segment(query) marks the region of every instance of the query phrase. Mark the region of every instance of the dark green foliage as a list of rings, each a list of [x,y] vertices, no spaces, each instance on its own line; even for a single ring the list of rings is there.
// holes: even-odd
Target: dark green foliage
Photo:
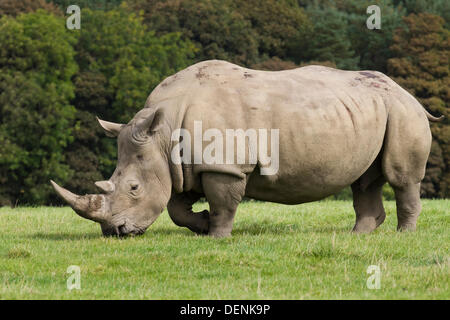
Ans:
[[[444,171],[446,167],[443,156],[441,147],[435,139],[432,144],[430,155],[427,164],[426,175],[421,185],[421,192],[423,196],[432,198],[440,196],[440,186],[442,178],[444,175]]]
[[[340,11],[333,7],[321,8],[317,6],[310,6],[307,10],[308,15],[314,23],[314,35],[308,42],[304,52],[298,61],[307,61],[311,60],[328,61],[335,63],[338,68],[353,70],[357,69],[357,58],[355,52],[352,47],[348,34],[349,29],[347,16],[344,12]]]
[[[64,149],[71,140],[71,130],[75,109],[69,102],[74,95],[74,87],[70,80],[78,68],[74,59],[75,52],[72,46],[76,40],[75,36],[63,28],[64,20],[41,11],[23,15],[15,19],[6,16],[0,19],[0,140],[2,147],[0,151],[0,204],[30,203],[41,204],[48,202],[50,194],[49,176],[64,182],[70,178],[71,172],[64,160]]]
[[[303,10],[293,2],[269,0],[167,0],[163,1],[127,0],[131,7],[135,10],[143,10],[145,22],[152,29],[161,34],[168,32],[180,31],[186,37],[193,41],[199,49],[196,60],[221,59],[247,66],[254,64],[273,56],[277,56],[281,58],[292,58],[295,54],[295,49],[300,42],[304,42],[311,31],[311,25]]]
[[[394,31],[402,25],[402,21],[405,11],[392,5],[392,1],[388,0],[354,0],[350,1],[345,1],[345,5],[341,5],[341,10],[348,12],[349,26],[348,32],[349,34],[349,39],[352,44],[352,48],[358,57],[358,68],[386,72],[387,68],[386,63],[388,59],[392,57],[392,53],[390,47],[392,44],[393,35]],[[367,28],[366,21],[371,14],[367,14],[367,8],[371,5],[377,5],[380,7],[381,19],[381,29],[375,29],[371,30]]]
[[[350,69],[371,69],[386,72],[386,62],[392,55],[390,49],[394,30],[402,24],[402,18],[404,10],[394,7],[391,1],[385,0],[357,0],[335,1],[329,1],[308,1],[304,2],[308,16],[314,23],[314,35],[304,48],[304,55],[300,54],[297,60],[320,60],[333,61],[339,68]],[[365,12],[370,5],[379,5],[381,12],[381,29],[369,30],[366,25],[366,21],[370,15]]]
[[[123,0],[75,0],[77,1],[71,0],[47,0],[47,2],[50,2],[60,7],[62,11],[66,12],[66,8],[71,5],[78,5],[82,9],[88,8],[94,10],[108,10],[113,9],[121,4]]]
[[[75,175],[67,186],[77,192],[95,192],[94,182],[109,177],[113,172],[117,158],[115,139],[107,138],[99,127],[95,117],[98,116],[106,120],[126,123],[144,106],[146,99],[155,86],[164,78],[189,65],[195,49],[191,42],[181,40],[180,35],[175,33],[168,33],[158,37],[144,26],[140,17],[128,12],[122,8],[106,11],[82,10],[82,27],[80,31],[80,39],[77,45],[77,59],[80,69],[74,80],[76,91],[74,103],[77,109],[74,142],[70,145],[67,155],[67,160]]]
[[[292,1],[260,0],[229,0],[230,4],[234,11],[241,13],[246,20],[250,22],[252,30],[254,30],[260,56],[278,57],[282,59],[294,59],[298,53],[296,51],[299,43],[305,43],[311,35],[312,31],[312,26],[303,9]]]
[[[258,61],[258,50],[257,35],[250,22],[237,10],[232,10],[227,2],[222,0],[183,0],[152,1],[130,0],[130,5],[136,10],[142,10],[144,14],[144,20],[151,30],[155,30],[159,34],[164,34],[168,32],[181,32],[187,38],[194,42],[199,50],[195,60],[220,59],[227,60],[244,65]]]
[[[446,28],[449,29],[450,17],[450,1],[446,0],[395,0],[394,2],[398,5],[404,6],[408,14],[412,13],[416,14],[425,13],[431,13],[436,15],[440,15],[445,20]]]

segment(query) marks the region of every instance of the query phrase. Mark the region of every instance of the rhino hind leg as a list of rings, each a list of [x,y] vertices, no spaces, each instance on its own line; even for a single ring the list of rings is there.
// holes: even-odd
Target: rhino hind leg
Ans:
[[[395,195],[397,208],[398,230],[415,230],[417,219],[421,211],[420,196],[420,183],[424,177],[425,173],[427,160],[430,152],[432,138],[428,120],[421,106],[416,102],[411,102],[410,107],[416,107],[416,110],[405,107],[408,104],[392,106],[389,113],[382,160],[382,168],[383,174],[390,185],[393,187]]]
[[[175,224],[182,227],[186,227],[192,231],[199,234],[207,234],[209,229],[209,212],[205,210],[201,212],[192,212],[192,205],[200,199],[202,195],[194,192],[186,192],[184,193],[174,193],[169,201],[167,207],[170,217]]]
[[[208,172],[202,174],[202,184],[205,195],[210,207],[209,226],[209,230],[208,235],[215,237],[227,237],[231,236],[234,218],[237,208],[245,193],[246,179],[241,178],[227,174],[219,173],[212,173]]]
[[[394,187],[397,209],[397,214],[398,222],[397,231],[415,231],[418,217],[421,211],[420,192],[420,183],[412,184],[400,187]]]
[[[352,231],[356,233],[369,233],[376,229],[380,225],[384,222],[386,216],[382,201],[382,188],[385,183],[385,179],[381,175],[368,186],[364,186],[360,178],[352,184],[353,200],[353,204],[356,215],[356,222]]]

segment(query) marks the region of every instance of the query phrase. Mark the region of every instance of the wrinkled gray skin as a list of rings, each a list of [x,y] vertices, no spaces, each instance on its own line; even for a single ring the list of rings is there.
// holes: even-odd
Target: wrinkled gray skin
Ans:
[[[105,235],[141,234],[149,227],[166,207],[174,223],[198,233],[219,237],[230,236],[237,205],[244,196],[260,200],[288,204],[296,204],[319,200],[337,192],[351,184],[356,215],[355,232],[371,232],[385,220],[381,191],[383,184],[388,182],[395,191],[399,230],[414,230],[421,208],[419,191],[431,145],[431,135],[428,121],[439,121],[424,110],[417,100],[384,74],[372,71],[343,71],[320,66],[310,66],[287,71],[269,72],[246,69],[223,61],[212,60],[196,64],[166,79],[151,93],[144,107],[128,124],[124,125],[98,120],[108,135],[118,137],[118,158],[117,167],[109,181],[96,182],[103,194],[78,196],[52,183],[59,195],[69,203],[80,216],[99,222]],[[209,128],[218,128],[224,135],[225,129],[243,129],[256,128],[279,129],[279,169],[276,175],[260,175],[261,163],[236,165],[176,164],[171,160],[171,151],[178,142],[171,139],[172,131],[181,128],[189,130],[193,138],[193,121],[202,121],[204,131]],[[198,213],[192,212],[192,205],[203,195],[207,199],[211,210]]]

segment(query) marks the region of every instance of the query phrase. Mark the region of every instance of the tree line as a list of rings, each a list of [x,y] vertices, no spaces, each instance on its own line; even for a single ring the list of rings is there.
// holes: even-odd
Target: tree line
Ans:
[[[92,182],[109,178],[115,168],[116,156],[116,141],[105,137],[96,122],[96,116],[110,121],[128,122],[143,105],[151,90],[166,77],[198,61],[209,59],[223,59],[247,67],[268,70],[285,70],[309,64],[320,64],[350,70],[376,70],[386,73],[415,96],[433,114],[447,116],[443,122],[431,126],[434,139],[422,190],[422,196],[433,198],[449,197],[450,183],[450,128],[449,124],[450,76],[449,64],[450,50],[449,25],[450,2],[446,0],[225,0],[78,0],[76,4],[81,8],[81,29],[71,30],[66,29],[66,9],[74,0],[0,0],[0,205],[51,204],[58,203],[48,182],[51,177],[79,194],[98,192]],[[370,30],[366,27],[367,7],[374,4],[381,8],[381,30]]]

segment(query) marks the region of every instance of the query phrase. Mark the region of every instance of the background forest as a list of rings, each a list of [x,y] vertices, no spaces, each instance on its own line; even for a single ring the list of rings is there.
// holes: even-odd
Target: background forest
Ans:
[[[116,156],[116,141],[105,136],[97,124],[95,116],[111,121],[128,122],[143,105],[153,88],[166,77],[191,64],[205,59],[223,59],[247,67],[268,70],[283,70],[309,64],[320,64],[351,70],[370,69],[384,72],[413,94],[433,114],[447,116],[443,122],[431,126],[434,138],[426,175],[422,185],[422,196],[432,198],[449,198],[450,191],[450,72],[449,68],[450,46],[450,1],[446,0],[321,0],[130,0],[126,1],[74,0],[0,0],[0,205],[35,205],[59,203],[49,183],[50,178],[78,194],[98,192],[92,182],[109,178],[115,168]],[[81,9],[81,30],[66,29],[66,7],[76,3]],[[381,30],[370,30],[366,28],[367,7],[374,4],[381,8]],[[348,197],[348,191],[336,197]]]

